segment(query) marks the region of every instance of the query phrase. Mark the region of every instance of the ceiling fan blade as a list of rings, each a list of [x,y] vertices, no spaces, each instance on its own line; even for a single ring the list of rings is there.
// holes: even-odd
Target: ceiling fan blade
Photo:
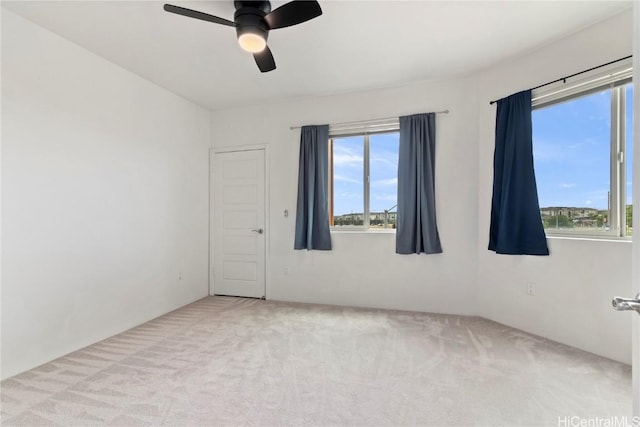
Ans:
[[[315,1],[292,1],[277,8],[264,17],[270,28],[271,29],[283,28],[301,23],[322,15],[322,10],[318,2],[314,0]]]
[[[261,72],[265,73],[274,70],[276,66],[274,58],[268,46],[261,52],[253,54],[256,63]]]
[[[234,22],[215,16],[201,12],[169,4],[164,4],[164,10],[168,12],[188,17],[210,22],[223,25],[234,27],[237,25]]]

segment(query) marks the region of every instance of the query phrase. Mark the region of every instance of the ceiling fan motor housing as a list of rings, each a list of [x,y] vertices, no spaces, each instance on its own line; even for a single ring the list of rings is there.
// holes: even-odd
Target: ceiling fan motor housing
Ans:
[[[239,37],[243,34],[250,33],[258,35],[262,37],[266,42],[268,35],[269,28],[264,18],[265,15],[271,11],[271,6],[269,1],[244,1],[236,0],[234,3],[236,10],[234,17],[234,21],[236,25],[237,36]]]

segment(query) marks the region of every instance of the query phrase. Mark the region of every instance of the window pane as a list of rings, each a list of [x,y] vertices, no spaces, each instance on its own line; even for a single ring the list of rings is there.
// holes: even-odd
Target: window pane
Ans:
[[[397,198],[397,172],[398,164],[399,132],[370,135],[369,139],[370,175],[370,228],[396,228]]]
[[[532,115],[533,123],[533,146],[537,185],[542,218],[545,229],[571,229],[590,233],[609,232],[610,150],[611,96],[610,89],[534,110]]]
[[[633,87],[631,83],[625,87],[626,95],[626,151],[625,155],[626,171],[626,227],[627,225],[626,234],[627,236],[631,237],[632,233],[632,185],[633,145]]]
[[[364,210],[364,188],[363,183],[364,167],[363,159],[364,137],[333,138],[333,210],[334,226],[362,226]]]

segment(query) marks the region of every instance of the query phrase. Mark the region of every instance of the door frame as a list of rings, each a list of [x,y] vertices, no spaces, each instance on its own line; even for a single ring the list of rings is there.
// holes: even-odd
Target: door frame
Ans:
[[[634,116],[633,165],[632,189],[633,193],[633,219],[632,256],[632,299],[640,292],[640,225],[640,179],[640,144],[640,83],[640,37],[640,2],[634,0],[632,13],[633,17],[633,34],[632,47],[633,61],[634,105],[633,118]],[[640,316],[632,312],[632,380],[633,416],[640,416]]]
[[[215,273],[214,269],[215,263],[215,254],[213,246],[214,238],[214,210],[213,208],[215,200],[214,189],[214,159],[216,155],[226,153],[264,150],[264,178],[265,182],[264,193],[265,201],[264,205],[265,213],[265,270],[264,274],[265,280],[265,299],[270,299],[270,234],[271,230],[270,215],[270,167],[269,148],[268,144],[258,144],[256,145],[226,146],[210,148],[209,153],[209,244],[208,286],[209,296],[215,295]]]

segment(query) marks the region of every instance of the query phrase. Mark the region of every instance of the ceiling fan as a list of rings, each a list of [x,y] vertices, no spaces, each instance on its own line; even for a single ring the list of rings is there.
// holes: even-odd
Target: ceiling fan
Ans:
[[[270,1],[257,1],[235,0],[234,5],[236,9],[233,21],[222,18],[205,13],[169,4],[164,5],[165,11],[226,26],[235,27],[239,44],[245,50],[253,54],[256,64],[262,73],[276,69],[275,61],[271,52],[266,43],[269,31],[299,24],[322,15],[322,11],[317,1],[292,1],[281,6],[272,11]]]

